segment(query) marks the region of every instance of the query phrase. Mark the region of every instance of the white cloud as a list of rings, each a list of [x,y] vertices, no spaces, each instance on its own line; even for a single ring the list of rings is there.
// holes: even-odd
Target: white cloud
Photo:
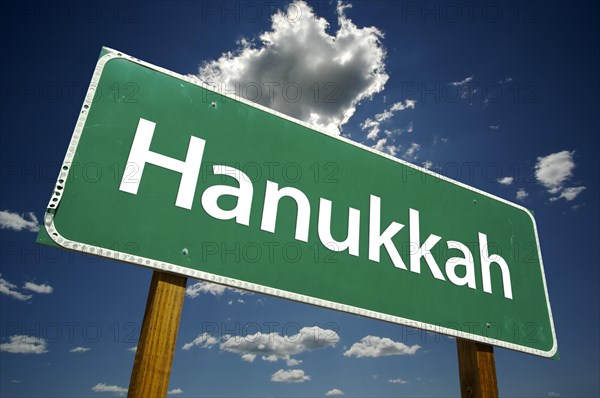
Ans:
[[[363,131],[368,130],[367,139],[376,140],[379,134],[381,123],[392,118],[396,112],[408,109],[414,109],[416,102],[415,100],[407,99],[403,102],[398,102],[394,104],[389,108],[381,113],[375,115],[375,120],[368,118],[360,125]],[[408,128],[404,131],[412,133],[414,127],[413,122],[410,122]],[[385,130],[386,135],[391,136],[395,131],[401,133],[403,130],[394,130],[396,131]]]
[[[195,346],[199,346],[203,348],[209,348],[217,344],[219,340],[206,332],[201,334],[192,341],[183,345],[182,350],[188,350]]]
[[[564,188],[559,196],[550,198],[550,201],[555,201],[560,199],[563,198],[567,201],[571,201],[575,199],[578,195],[586,189],[585,185],[578,187],[574,187]]]
[[[69,351],[69,352],[74,353],[82,353],[90,351],[92,349],[85,347],[76,347],[70,350]]]
[[[104,383],[98,383],[98,384],[92,387],[91,390],[95,392],[106,392],[113,393],[117,395],[124,395],[128,390],[129,389],[114,385],[108,385]]]
[[[452,82],[449,84],[456,87],[460,87],[463,86],[472,81],[475,75],[472,75],[468,77],[460,81]]]
[[[493,130],[497,130],[500,129],[500,125],[490,125],[489,128]]]
[[[405,153],[405,157],[412,159],[416,159],[417,157],[417,153],[420,149],[420,144],[414,143],[413,141],[410,146]]]
[[[431,161],[427,160],[428,161],[423,162],[423,167],[426,169],[430,170],[432,168],[433,164]]]
[[[47,353],[47,343],[45,339],[31,336],[23,335],[15,335],[9,337],[9,342],[0,344],[0,351],[18,354],[40,354]]]
[[[178,395],[183,393],[183,390],[180,388],[174,388],[176,389],[169,390],[167,393],[167,395]]]
[[[333,388],[333,389],[325,393],[325,396],[340,396],[344,395],[344,392],[341,390],[337,388]]]
[[[556,398],[561,396],[560,394],[552,391],[551,391],[547,393],[547,396],[552,398]]]
[[[573,170],[575,166],[573,159],[574,152],[570,152],[565,150],[560,152],[537,158],[537,162],[535,167],[536,171],[535,174],[538,181],[540,183],[546,187],[549,193],[554,194],[558,193],[563,189],[563,185],[567,180],[571,178]]]
[[[31,299],[32,295],[27,295],[22,293],[17,290],[17,286],[2,278],[0,273],[0,293],[7,295],[21,301],[26,301]]]
[[[136,353],[137,349],[137,346],[132,347],[128,348],[128,351],[134,353]]]
[[[271,376],[271,381],[275,382],[292,383],[301,383],[310,380],[311,378],[310,376],[306,375],[304,371],[299,369],[286,370],[280,369]]]
[[[508,177],[503,177],[497,180],[500,184],[506,185],[510,185],[514,182],[514,178],[512,177],[510,177],[506,176]]]
[[[22,230],[34,232],[39,232],[39,222],[37,218],[33,212],[28,212],[28,213],[19,215],[18,213],[14,213],[9,210],[0,211],[0,229],[11,229],[17,231],[22,231]],[[25,217],[29,217],[28,221]]]
[[[48,294],[52,293],[54,289],[50,285],[44,284],[39,285],[32,282],[26,282],[23,287],[24,289],[32,291],[39,294]]]
[[[358,358],[369,357],[376,357],[398,355],[414,355],[421,347],[418,345],[408,346],[401,342],[396,342],[388,338],[384,338],[368,335],[352,345],[349,350],[346,351],[342,354],[347,357],[351,357],[354,356]]]
[[[222,296],[226,292],[234,292],[241,295],[252,295],[252,293],[246,291],[228,287],[221,285],[203,281],[194,284],[187,287],[185,293],[187,297],[191,298],[195,298],[202,294],[210,294],[216,296]]]
[[[383,138],[379,140],[378,140],[376,144],[372,146],[371,147],[379,151],[390,154],[392,156],[396,156],[400,147],[401,146],[387,145],[386,146],[387,140],[387,138]]]
[[[272,16],[272,29],[259,35],[260,41],[258,45],[243,39],[236,51],[224,53],[219,59],[204,64],[199,71],[199,78],[209,83],[214,83],[241,96],[337,134],[341,125],[345,124],[354,113],[359,102],[381,92],[388,79],[385,69],[385,50],[379,41],[383,34],[375,27],[357,27],[343,12],[349,5],[338,4],[337,15],[339,29],[333,34],[328,34],[329,23],[323,18],[316,16],[313,11],[304,1],[296,0],[289,5],[286,11],[279,11]]]
[[[396,378],[398,379],[392,379],[388,380],[390,383],[395,384],[406,384],[407,382],[407,381],[400,378]]]
[[[270,362],[285,361],[288,366],[298,365],[302,362],[291,357],[295,355],[322,348],[333,347],[339,340],[339,335],[333,331],[315,326],[302,328],[296,335],[288,336],[282,336],[275,332],[267,334],[259,333],[243,336],[225,335],[218,339],[204,332],[193,341],[184,345],[182,349],[188,350],[194,346],[199,346],[203,348],[209,348],[220,342],[219,349],[240,355],[241,359],[246,362],[252,362],[259,356],[264,361]]]
[[[529,196],[529,195],[524,188],[519,188],[516,194],[516,199],[519,200],[523,201],[525,198]]]

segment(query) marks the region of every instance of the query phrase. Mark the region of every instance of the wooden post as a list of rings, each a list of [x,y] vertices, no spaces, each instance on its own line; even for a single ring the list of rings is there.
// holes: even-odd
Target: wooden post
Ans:
[[[461,398],[498,398],[498,392],[493,346],[457,338],[457,345],[461,394]]]
[[[166,397],[168,387],[171,368],[186,286],[187,279],[188,278],[154,270],[148,296],[144,317],[130,381],[128,393],[128,398]]]

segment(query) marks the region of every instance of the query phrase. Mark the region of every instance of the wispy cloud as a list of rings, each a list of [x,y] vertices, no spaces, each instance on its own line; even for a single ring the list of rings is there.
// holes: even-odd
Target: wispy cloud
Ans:
[[[398,111],[402,111],[408,109],[415,109],[416,100],[407,99],[403,102],[396,102],[389,108],[380,113],[376,114],[374,117],[375,119],[368,118],[360,125],[362,130],[367,132],[367,139],[374,140],[378,138],[382,123],[392,118]],[[405,132],[412,132],[414,126],[412,122],[411,122]],[[386,130],[386,133],[389,137],[394,132],[390,130]],[[402,130],[395,130],[401,134]]]
[[[550,198],[550,201],[556,201],[560,199],[564,199],[567,201],[571,201],[575,199],[578,195],[586,189],[585,185],[579,187],[574,187],[564,188],[560,194],[559,196]]]
[[[5,279],[1,278],[2,275],[0,273],[0,293],[11,297],[21,301],[26,301],[31,299],[32,295],[23,294],[17,290],[18,288],[16,285],[10,282]]]
[[[352,345],[348,350],[343,353],[344,356],[361,358],[368,357],[377,357],[397,355],[414,355],[421,347],[418,345],[408,346],[404,343],[391,340],[392,339],[368,335]]]
[[[17,231],[22,231],[39,232],[39,222],[37,218],[33,212],[29,212],[24,214],[20,214],[12,212],[9,210],[0,211],[0,229],[9,229]]]
[[[115,385],[110,385],[103,383],[98,383],[98,384],[92,387],[91,390],[95,392],[105,392],[112,393],[118,396],[122,396],[126,394],[128,390],[127,388],[122,387]]]
[[[191,298],[195,298],[202,294],[208,294],[216,296],[221,296],[227,292],[233,292],[242,295],[252,295],[252,293],[242,290],[232,288],[221,285],[203,281],[194,284],[187,287],[185,293],[187,297]]]
[[[451,86],[460,87],[465,85],[469,83],[474,79],[475,75],[474,74],[470,76],[463,79],[463,80],[452,82],[450,84]]]
[[[271,376],[271,381],[275,382],[292,383],[301,383],[307,381],[311,379],[311,377],[305,374],[304,370],[298,369],[286,370],[280,369]]]
[[[206,332],[201,334],[192,341],[188,343],[186,343],[182,346],[182,350],[189,350],[195,346],[198,346],[204,348],[209,348],[217,344],[219,340]]]
[[[339,4],[337,8],[338,30],[332,34],[326,32],[330,26],[326,20],[318,16],[304,1],[296,0],[289,5],[286,11],[279,11],[272,16],[271,30],[261,34],[259,44],[244,39],[237,50],[225,53],[217,60],[206,63],[200,68],[199,77],[206,82],[222,84],[230,90],[234,89],[243,97],[325,129],[333,133],[339,133],[339,127],[350,119],[360,101],[372,98],[374,94],[382,91],[388,79],[385,69],[385,51],[380,42],[382,34],[376,27],[358,27],[345,14],[344,10],[351,6]],[[262,95],[257,95],[257,90],[242,90],[251,84],[259,88]]]
[[[82,353],[90,351],[91,349],[87,347],[76,347],[70,350],[69,351],[69,352],[74,353]]]
[[[430,170],[433,166],[433,162],[432,162],[428,160],[426,160],[426,161],[422,163],[423,168]]]
[[[0,351],[16,354],[42,354],[47,353],[47,344],[46,339],[42,338],[24,335],[15,335],[9,337],[9,342],[0,344]]]
[[[389,383],[396,384],[405,384],[409,383],[407,381],[400,378],[395,378],[397,379],[392,379],[388,380]]]
[[[417,153],[420,149],[420,144],[413,142],[406,151],[404,155],[404,157],[408,159],[415,160],[418,158]]]
[[[47,284],[43,284],[39,285],[32,282],[26,282],[23,287],[24,289],[32,291],[39,294],[49,294],[53,292],[54,291],[53,287]]]
[[[490,125],[489,128],[493,130],[498,130],[500,129],[500,125]]]
[[[167,395],[178,395],[183,393],[183,390],[180,388],[176,388],[169,390],[167,393]]]

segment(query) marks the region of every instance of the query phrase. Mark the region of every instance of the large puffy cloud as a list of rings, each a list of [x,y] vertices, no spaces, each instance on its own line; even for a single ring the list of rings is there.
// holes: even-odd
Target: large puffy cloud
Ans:
[[[296,0],[288,6],[287,11],[279,11],[272,16],[272,29],[260,35],[260,44],[255,44],[247,40],[240,41],[240,47],[236,51],[224,53],[220,58],[204,64],[199,71],[199,79],[245,98],[327,130],[332,133],[339,133],[339,127],[347,122],[354,113],[358,103],[383,90],[388,77],[385,71],[385,51],[380,42],[383,34],[375,27],[357,27],[345,14],[344,10],[350,6],[339,2],[337,8],[338,30],[332,34],[328,33],[329,24],[324,18],[318,17],[304,1]]]
[[[258,332],[254,334],[243,336],[226,335],[219,338],[214,337],[206,333],[201,334],[191,342],[184,344],[182,350],[188,350],[195,346],[209,348],[220,342],[219,348],[224,351],[231,352],[239,355],[243,361],[252,362],[258,357],[267,362],[276,362],[282,359],[289,366],[297,365],[302,362],[291,357],[309,351],[334,346],[339,340],[339,336],[335,331],[314,326],[301,328],[297,334],[289,336],[283,336],[275,332],[266,334]]]
[[[359,358],[368,357],[376,357],[398,355],[414,355],[421,347],[418,345],[408,346],[401,342],[396,342],[388,338],[368,335],[352,345],[343,355],[349,357],[355,356]]]

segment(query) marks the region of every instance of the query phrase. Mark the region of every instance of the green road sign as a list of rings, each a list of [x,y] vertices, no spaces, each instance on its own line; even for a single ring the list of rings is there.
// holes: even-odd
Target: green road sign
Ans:
[[[299,121],[231,95],[222,95],[194,78],[182,76],[109,49],[104,49],[96,68],[47,211],[39,241],[75,250],[240,288],[548,357],[555,355],[557,347],[535,222],[529,210],[338,136],[329,135]]]

